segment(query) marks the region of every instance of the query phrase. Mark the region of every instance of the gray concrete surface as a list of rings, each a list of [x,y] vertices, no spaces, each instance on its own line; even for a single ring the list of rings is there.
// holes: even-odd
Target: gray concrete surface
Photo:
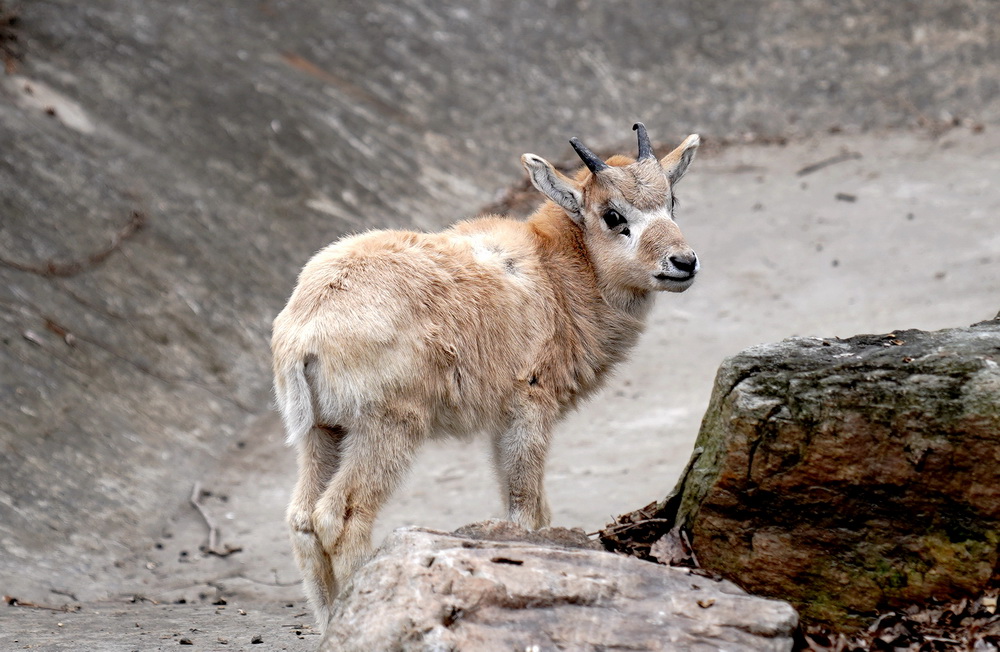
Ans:
[[[939,328],[990,318],[1000,306],[998,219],[1000,164],[1000,8],[988,1],[886,3],[868,10],[853,3],[748,2],[604,3],[271,2],[245,3],[32,0],[21,5],[18,35],[24,58],[0,83],[0,592],[46,605],[146,596],[156,600],[238,598],[275,606],[299,595],[279,520],[294,468],[269,411],[268,329],[308,255],[342,233],[375,226],[434,228],[477,211],[522,177],[516,158],[527,150],[554,159],[568,156],[567,137],[577,135],[596,148],[632,147],[630,124],[641,118],[661,144],[698,130],[709,144],[680,189],[682,226],[705,262],[704,274],[689,293],[662,299],[639,352],[612,387],[563,425],[550,461],[549,482],[557,523],[593,528],[666,492],[687,456],[719,360],[746,345],[806,333],[841,335],[903,327]],[[480,446],[430,446],[380,525],[414,524],[448,528],[496,513],[498,505]],[[212,491],[205,504],[239,552],[223,559],[199,554],[206,526],[187,501],[196,480]],[[846,150],[862,156],[800,177],[795,171]],[[144,227],[116,242],[132,211],[144,215]],[[0,606],[0,629],[28,611]]]

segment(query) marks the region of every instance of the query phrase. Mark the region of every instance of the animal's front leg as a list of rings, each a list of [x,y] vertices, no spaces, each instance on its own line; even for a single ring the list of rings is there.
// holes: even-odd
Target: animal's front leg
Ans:
[[[508,519],[531,529],[536,529],[550,525],[551,513],[544,491],[544,474],[550,436],[550,420],[539,414],[529,412],[517,416],[506,430],[500,433],[494,441],[494,458],[501,484],[501,491],[504,496]]]

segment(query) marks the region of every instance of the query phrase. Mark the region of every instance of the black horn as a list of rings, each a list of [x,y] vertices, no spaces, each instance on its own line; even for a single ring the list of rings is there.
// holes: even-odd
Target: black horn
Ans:
[[[609,166],[586,147],[575,136],[569,140],[571,145],[589,169],[594,173],[598,173],[609,168]]]
[[[651,144],[644,123],[638,122],[633,125],[633,130],[637,131],[638,141],[638,159],[640,160],[650,158],[655,158]]]

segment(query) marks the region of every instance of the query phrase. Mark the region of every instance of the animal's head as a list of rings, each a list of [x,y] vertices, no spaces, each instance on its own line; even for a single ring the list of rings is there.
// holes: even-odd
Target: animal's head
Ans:
[[[605,163],[574,137],[570,142],[588,168],[572,179],[558,172],[549,162],[533,154],[524,154],[521,160],[535,187],[562,208],[582,231],[590,257],[603,284],[634,291],[664,290],[680,293],[690,287],[699,269],[698,257],[688,245],[674,219],[674,187],[684,175],[699,145],[699,136],[690,134],[677,148],[660,160],[655,157],[645,127],[639,122],[632,128],[638,132],[638,159],[615,155]]]

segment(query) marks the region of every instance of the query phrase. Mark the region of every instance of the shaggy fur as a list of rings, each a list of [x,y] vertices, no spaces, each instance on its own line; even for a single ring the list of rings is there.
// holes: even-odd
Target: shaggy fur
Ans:
[[[326,627],[333,599],[369,550],[371,530],[378,511],[400,481],[420,443],[431,436],[485,433],[492,438],[493,457],[509,519],[535,529],[549,524],[550,512],[543,490],[543,473],[552,425],[579,401],[596,390],[636,342],[655,290],[682,291],[692,283],[698,262],[672,218],[673,186],[685,170],[697,146],[695,135],[662,160],[612,157],[608,169],[593,175],[584,169],[572,180],[535,155],[521,157],[535,185],[550,198],[525,222],[491,216],[459,223],[442,233],[375,231],[342,239],[319,252],[304,266],[289,302],[274,322],[272,346],[276,396],[290,443],[298,449],[300,474],[287,515],[295,556],[305,578],[305,589],[321,626]],[[602,215],[612,207],[627,220],[628,233],[608,227]]]

